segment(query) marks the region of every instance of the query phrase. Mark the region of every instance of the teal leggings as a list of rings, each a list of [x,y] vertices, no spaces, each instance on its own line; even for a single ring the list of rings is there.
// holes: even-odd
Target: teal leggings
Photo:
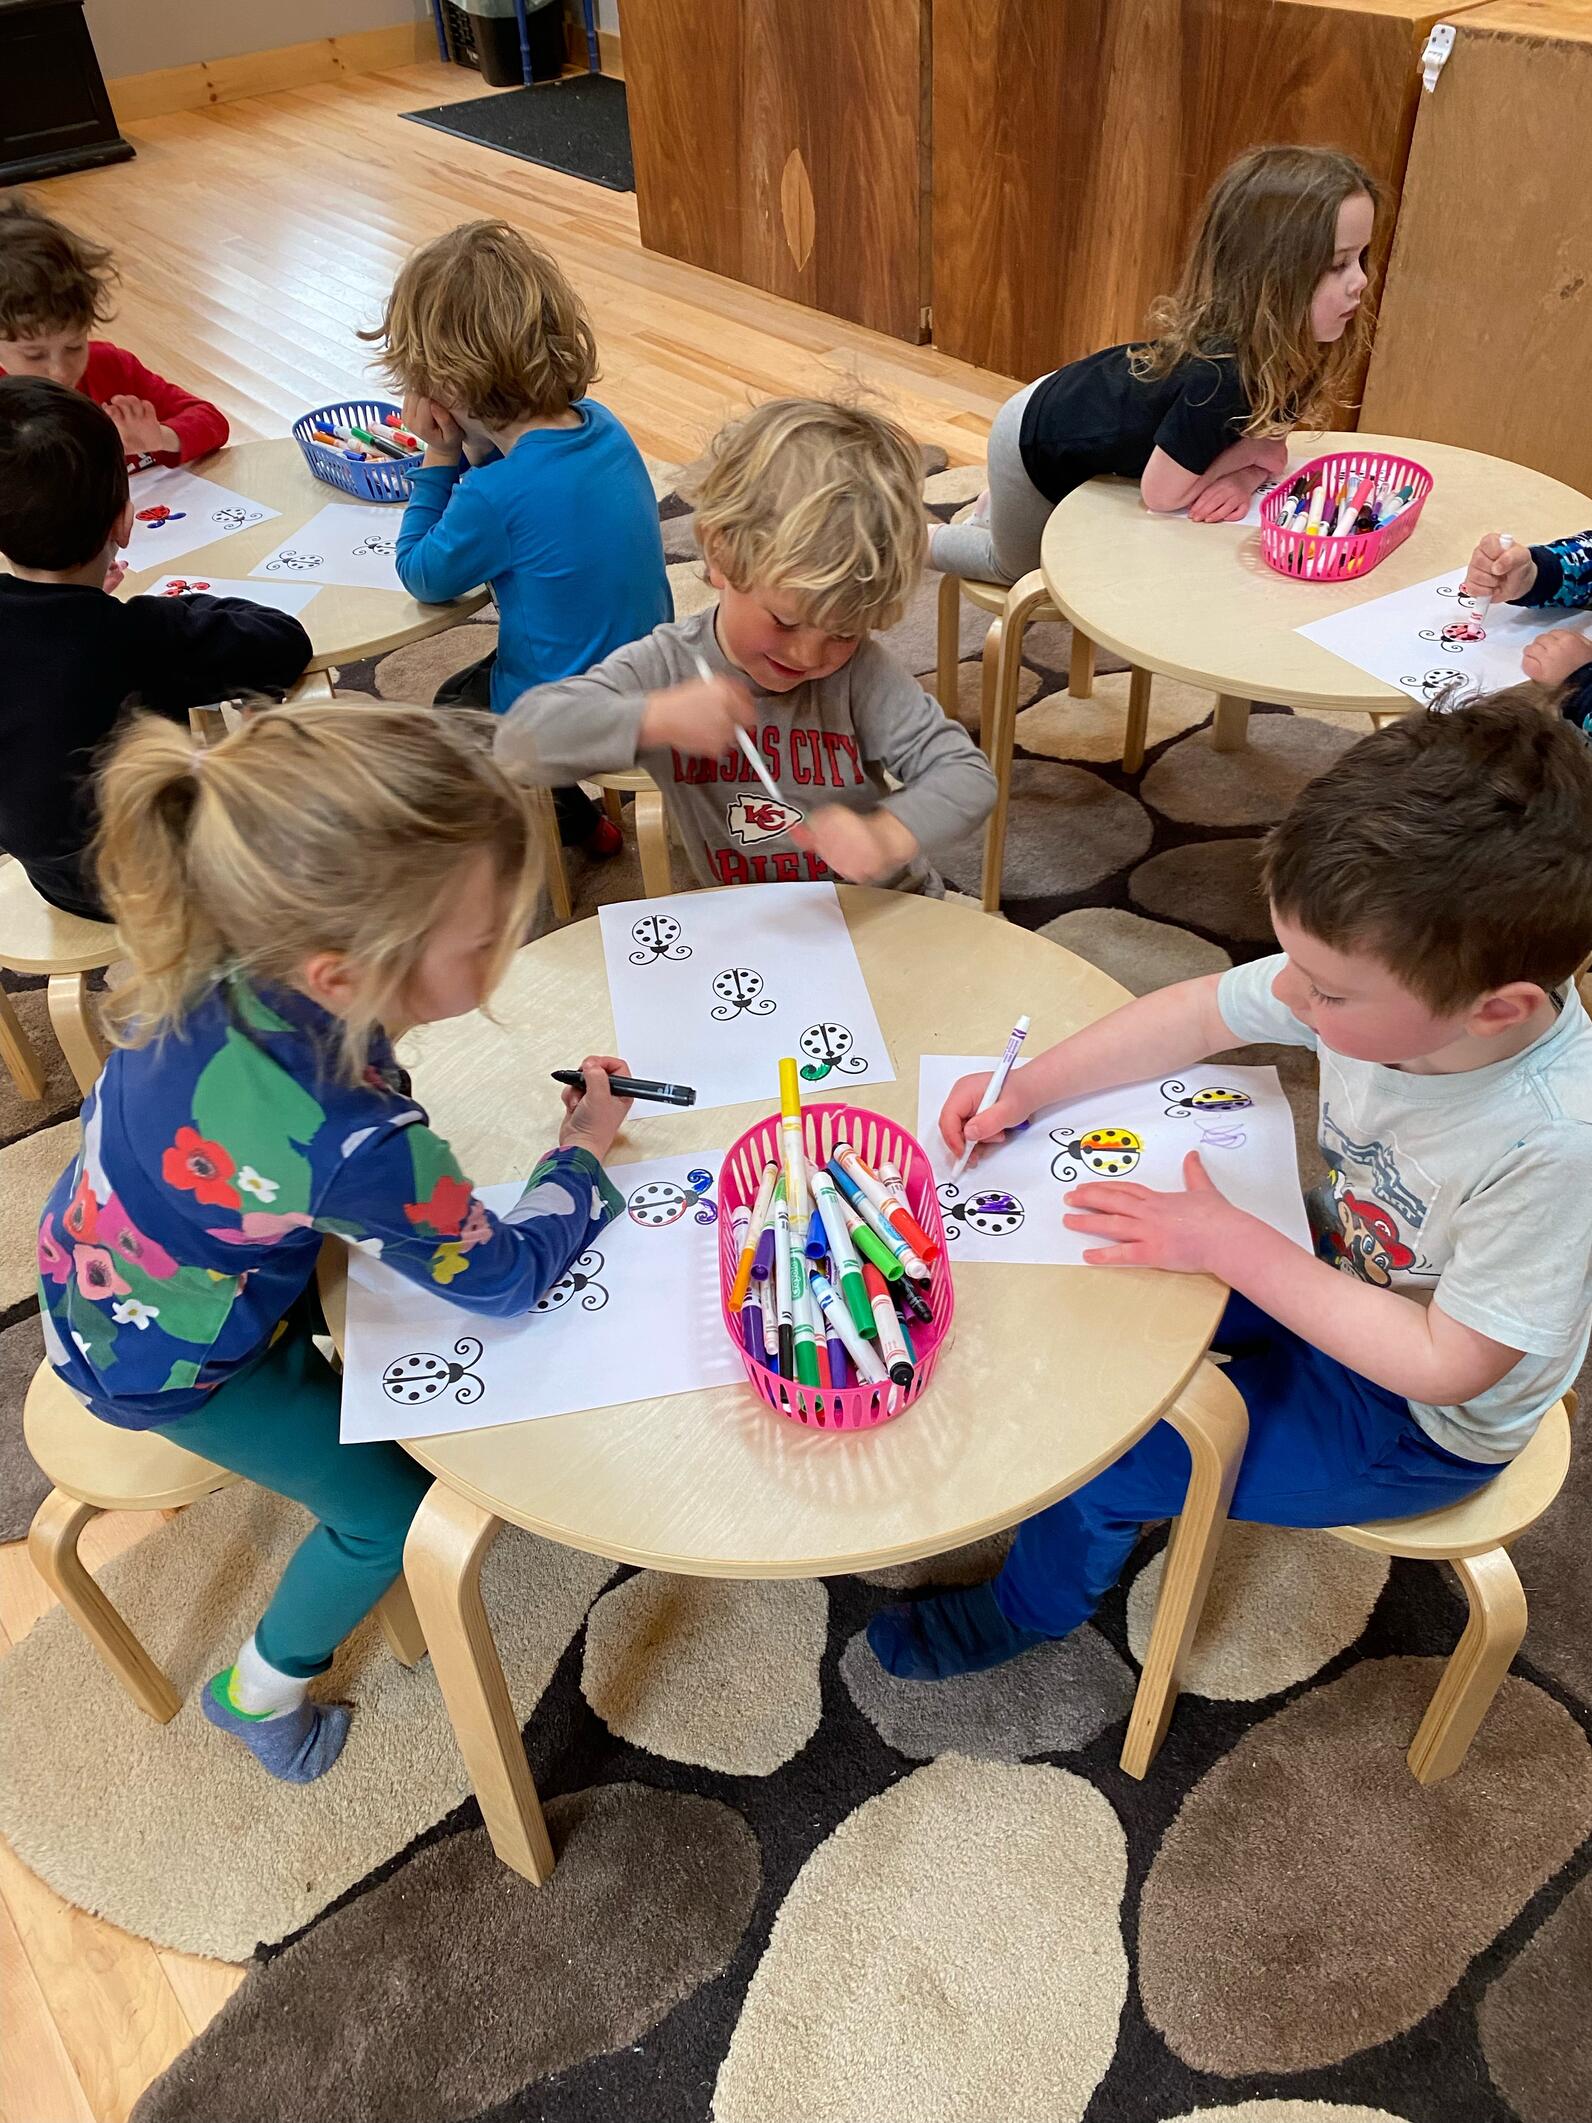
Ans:
[[[338,1644],[373,1607],[401,1571],[404,1537],[432,1477],[394,1443],[343,1445],[339,1443],[340,1378],[315,1347],[311,1336],[318,1324],[310,1308],[300,1305],[288,1317],[286,1331],[256,1364],[218,1388],[207,1404],[169,1425],[169,1434],[178,1444],[304,1506],[319,1520],[292,1556],[255,1631],[256,1647],[272,1667],[298,1678],[326,1671]]]

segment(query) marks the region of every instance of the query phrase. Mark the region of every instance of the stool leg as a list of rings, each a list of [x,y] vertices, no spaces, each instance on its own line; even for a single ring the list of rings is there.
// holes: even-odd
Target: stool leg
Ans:
[[[22,1100],[42,1101],[45,1089],[44,1070],[8,995],[0,988],[0,1056]]]
[[[1247,1436],[1249,1419],[1241,1396],[1220,1368],[1206,1362],[1165,1416],[1190,1447],[1192,1467],[1183,1509],[1173,1524],[1151,1633],[1120,1760],[1125,1773],[1142,1779],[1163,1740],[1176,1699],[1181,1668],[1198,1625]]]
[[[423,1498],[406,1540],[404,1573],[413,1596],[451,1724],[495,1850],[504,1863],[537,1885],[548,1879],[555,1861],[519,1728],[480,1593],[480,1568],[502,1521],[438,1481]]]
[[[1213,749],[1219,752],[1230,752],[1243,749],[1246,745],[1250,706],[1247,700],[1233,696],[1219,695],[1216,702],[1212,740]]]
[[[1144,763],[1151,696],[1152,673],[1134,666],[1130,672],[1129,696],[1122,765],[1124,773],[1131,775],[1139,773]]]
[[[47,1007],[52,1026],[79,1089],[86,1094],[96,1082],[105,1062],[107,1047],[95,1023],[84,973],[53,975],[48,982]]]
[[[306,672],[288,691],[285,697],[287,704],[328,703],[336,698],[329,669],[323,668]]]
[[[1075,626],[1072,632],[1068,677],[1068,692],[1073,698],[1086,699],[1092,697],[1095,672],[1095,645],[1092,639],[1081,633]]]
[[[1506,1551],[1502,1547],[1452,1562],[1470,1605],[1465,1629],[1443,1673],[1406,1757],[1412,1773],[1423,1786],[1444,1779],[1459,1767],[1506,1674],[1526,1631],[1527,1605],[1519,1577]]]
[[[401,1574],[377,1603],[376,1615],[387,1645],[399,1663],[412,1668],[426,1655],[426,1643],[406,1580]]]
[[[645,893],[649,897],[668,896],[673,890],[668,822],[661,791],[655,787],[638,791],[634,800],[638,847]]]
[[[1003,674],[1003,646],[1007,628],[1006,622],[996,618],[987,631],[982,657],[980,727],[980,744],[996,776],[997,798],[987,823],[981,888],[983,910],[998,912],[1009,804],[1012,757],[1011,744],[1002,749],[1000,738],[1000,699]]]
[[[622,831],[623,821],[623,806],[621,792],[613,788],[604,788],[602,792],[603,809],[610,823]]]
[[[58,1488],[52,1490],[35,1515],[28,1534],[28,1552],[37,1571],[87,1637],[108,1668],[143,1711],[161,1723],[171,1721],[180,1707],[180,1696],[83,1565],[76,1546],[84,1526],[100,1514],[97,1507],[82,1503]]]
[[[937,610],[937,645],[936,694],[942,709],[953,718],[957,712],[959,693],[960,578],[945,574],[940,581]]]
[[[555,809],[550,791],[539,788],[532,791],[532,800],[541,836],[545,877],[554,918],[566,923],[572,916],[572,903]]]

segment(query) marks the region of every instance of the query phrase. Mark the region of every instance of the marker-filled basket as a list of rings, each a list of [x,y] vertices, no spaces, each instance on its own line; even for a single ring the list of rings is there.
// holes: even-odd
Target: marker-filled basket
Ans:
[[[314,477],[367,502],[408,502],[411,474],[423,462],[419,452],[409,464],[393,459],[358,461],[315,439],[313,429],[363,428],[372,433],[384,432],[388,415],[400,415],[401,409],[387,401],[363,401],[332,404],[298,418],[292,432]]]
[[[866,1108],[842,1103],[813,1103],[802,1106],[803,1136],[808,1164],[826,1165],[838,1142],[846,1142],[873,1171],[883,1161],[899,1168],[907,1208],[936,1247],[928,1281],[916,1284],[931,1306],[932,1320],[908,1325],[916,1364],[910,1385],[863,1382],[839,1389],[805,1386],[758,1361],[745,1348],[739,1319],[728,1307],[738,1260],[731,1226],[735,1208],[752,1207],[765,1164],[779,1158],[780,1117],[777,1112],[741,1135],[727,1152],[719,1177],[721,1305],[725,1328],[741,1354],[750,1384],[771,1409],[808,1427],[850,1432],[878,1426],[903,1412],[926,1391],[950,1334],[954,1312],[954,1293],[946,1255],[945,1235],[928,1155],[914,1137],[889,1118]]]
[[[1290,470],[1283,481],[1267,493],[1260,506],[1263,557],[1273,569],[1298,581],[1335,582],[1366,576],[1412,534],[1433,484],[1431,473],[1414,461],[1377,451],[1363,450],[1332,453]],[[1319,483],[1331,494],[1346,486],[1352,496],[1368,478],[1374,490],[1397,496],[1409,490],[1410,500],[1381,528],[1336,537],[1310,533],[1302,526],[1284,530],[1280,521],[1294,489],[1302,480],[1313,497]]]

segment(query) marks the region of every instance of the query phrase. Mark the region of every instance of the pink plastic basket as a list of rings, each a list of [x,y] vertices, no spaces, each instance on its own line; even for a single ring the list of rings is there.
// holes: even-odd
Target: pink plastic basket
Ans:
[[[909,1325],[917,1361],[911,1386],[860,1383],[841,1389],[818,1390],[781,1377],[745,1351],[739,1318],[731,1314],[728,1301],[738,1264],[731,1227],[734,1208],[752,1205],[765,1163],[779,1156],[779,1117],[776,1113],[741,1135],[728,1151],[719,1175],[721,1306],[725,1326],[742,1358],[750,1383],[770,1408],[804,1425],[834,1431],[867,1429],[889,1421],[921,1396],[928,1385],[950,1333],[954,1311],[954,1293],[946,1257],[945,1235],[928,1156],[914,1138],[889,1118],[863,1107],[840,1103],[812,1103],[803,1106],[804,1143],[809,1160],[826,1164],[837,1142],[848,1142],[870,1168],[885,1160],[901,1169],[907,1206],[937,1247],[926,1288],[933,1320]]]
[[[1261,505],[1263,554],[1271,568],[1296,580],[1335,582],[1366,575],[1412,534],[1434,481],[1429,471],[1410,460],[1373,451],[1350,451],[1323,456],[1289,472],[1283,482],[1268,492]],[[1414,489],[1410,504],[1379,530],[1333,537],[1280,528],[1279,520],[1294,485],[1305,478],[1312,492],[1320,479],[1332,490],[1347,481],[1353,490],[1366,477],[1401,491],[1406,485]]]

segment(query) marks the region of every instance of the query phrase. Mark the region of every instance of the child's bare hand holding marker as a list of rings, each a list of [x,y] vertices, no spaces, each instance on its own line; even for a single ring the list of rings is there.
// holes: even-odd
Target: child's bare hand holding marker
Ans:
[[[579,1066],[585,1081],[584,1092],[567,1086],[561,1093],[566,1116],[559,1135],[559,1147],[585,1149],[600,1161],[607,1155],[631,1107],[632,1101],[615,1097],[610,1087],[609,1077],[629,1075],[629,1064],[618,1056],[587,1056]]]
[[[648,694],[638,735],[638,749],[671,748],[690,758],[719,759],[735,747],[737,729],[751,730],[754,721],[751,694],[743,683],[729,676],[708,674]]]
[[[1537,569],[1528,545],[1517,542],[1506,533],[1489,533],[1481,539],[1470,559],[1462,589],[1466,595],[1513,603],[1528,593],[1535,582]]]

